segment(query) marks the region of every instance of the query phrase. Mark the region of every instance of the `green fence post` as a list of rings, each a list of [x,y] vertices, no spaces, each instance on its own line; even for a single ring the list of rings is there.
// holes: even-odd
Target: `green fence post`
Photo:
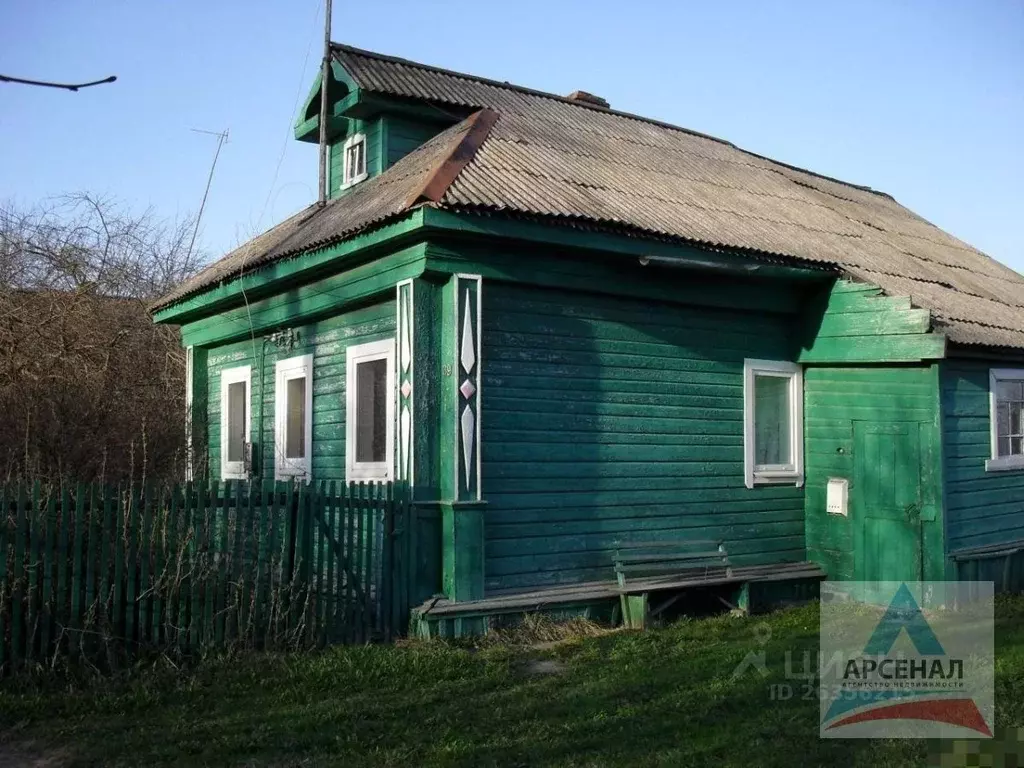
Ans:
[[[214,642],[218,647],[223,645],[225,637],[227,586],[226,560],[228,547],[229,519],[232,497],[237,498],[237,481],[226,481],[224,485],[222,502],[214,516],[216,531],[214,535],[214,556],[216,567],[216,580],[214,586]]]
[[[322,512],[321,522],[324,527],[321,543],[324,561],[322,567],[325,571],[321,579],[321,617],[323,643],[330,643],[333,639],[333,612],[336,599],[335,574],[335,561],[338,557],[337,546],[337,530],[334,522],[336,506],[336,482],[332,480],[327,486],[325,502]]]
[[[169,514],[168,507],[165,503],[164,487],[160,485],[154,490],[154,523],[152,539],[153,561],[153,569],[151,575],[151,583],[152,587],[150,641],[156,645],[161,645],[161,627],[163,614],[164,594],[167,587],[167,583],[164,577],[166,548],[168,543],[168,530]]]
[[[113,519],[114,511],[113,489],[109,486],[105,486],[103,490],[102,513],[102,532],[100,541],[101,549],[99,598],[99,622],[103,627],[107,635],[110,635],[113,623],[111,613],[111,586],[110,579],[111,553],[118,543]]]
[[[136,601],[138,609],[137,638],[140,645],[145,644],[148,638],[149,622],[149,614],[148,609],[150,593],[150,587],[149,580],[152,531],[153,527],[152,512],[152,494],[150,486],[147,484],[141,488],[141,499],[138,509],[139,524],[138,571],[139,575],[137,584]]]
[[[25,638],[25,659],[31,661],[35,654],[35,646],[38,638],[39,608],[38,584],[41,567],[41,535],[42,531],[40,507],[40,483],[37,479],[33,484],[31,502],[31,507],[28,514],[29,538],[29,549],[26,567],[28,587],[27,599],[27,628]]]
[[[40,652],[41,657],[45,659],[50,652],[51,633],[53,629],[54,611],[52,590],[53,586],[52,572],[53,566],[53,548],[55,536],[56,516],[56,497],[51,489],[46,502],[46,522],[43,553],[42,606]]]
[[[69,538],[73,515],[71,506],[70,493],[66,485],[62,485],[59,512],[59,530],[57,536],[56,564],[57,568],[57,587],[54,599],[54,607],[56,625],[60,628],[61,634],[55,638],[56,644],[55,653],[60,650],[61,637],[68,622],[68,578]]]
[[[86,492],[85,487],[80,483],[76,484],[73,550],[71,582],[71,615],[69,624],[72,630],[71,645],[75,652],[82,652],[82,606],[84,571],[83,555],[84,543],[85,498]]]
[[[230,640],[235,641],[242,639],[246,626],[245,617],[247,586],[247,568],[243,565],[251,526],[251,512],[252,482],[240,484],[236,505],[232,552],[229,564],[231,573],[230,587],[232,608],[228,618],[227,633]]]
[[[126,592],[125,565],[125,555],[128,537],[128,503],[125,488],[118,485],[115,512],[114,567],[112,621],[117,636],[121,642],[125,642],[125,596]]]
[[[270,646],[274,640],[280,615],[283,584],[283,558],[277,551],[277,520],[280,515],[279,494],[279,484],[271,481],[270,485],[271,493],[268,522],[267,565],[267,583],[268,595],[266,620],[266,633],[265,646]],[[275,572],[277,573],[276,584],[275,594]]]
[[[24,605],[24,594],[25,542],[27,519],[27,500],[24,484],[19,484],[17,494],[15,526],[15,551],[11,577],[13,585],[12,600],[11,654],[12,666],[16,666],[24,651],[22,645],[22,638],[24,619],[24,615],[20,607]]]
[[[125,604],[126,611],[125,638],[130,643],[136,640],[136,615],[138,591],[138,568],[139,564],[138,551],[140,506],[142,505],[142,495],[136,496],[134,489],[130,489],[126,523],[128,550],[126,567],[127,577],[127,586]]]
[[[267,586],[268,576],[263,572],[269,569],[266,563],[268,552],[268,520],[267,486],[265,479],[261,479],[257,487],[258,491],[259,508],[256,516],[255,569],[255,576],[253,586],[254,601],[251,622],[251,627],[254,647],[260,647],[260,637],[264,636],[263,627],[265,603],[268,599],[269,593]]]
[[[85,552],[84,556],[86,573],[85,586],[85,598],[83,606],[83,648],[89,653],[95,644],[91,631],[92,627],[91,617],[95,620],[94,607],[98,559],[98,494],[95,484],[90,484],[86,490],[86,497],[87,505],[85,527]]]
[[[7,658],[6,629],[5,619],[9,604],[7,597],[8,593],[8,580],[7,565],[8,559],[9,497],[7,484],[0,484],[0,677],[6,672]]]
[[[177,586],[177,639],[179,648],[183,653],[187,647],[189,635],[189,615],[188,611],[192,585],[190,573],[195,561],[194,518],[193,510],[194,498],[193,482],[189,481],[185,484],[180,513],[180,534],[177,542],[178,554],[185,575]],[[185,547],[186,542],[189,546],[187,551]]]
[[[208,487],[205,482],[199,482],[196,487],[196,495],[195,512],[193,516],[193,540],[194,556],[192,560],[191,583],[191,602],[189,636],[190,650],[198,649],[203,628],[201,594],[203,587],[204,574],[200,572],[204,565],[205,536],[204,529],[205,506]]]
[[[179,527],[179,502],[181,490],[177,484],[172,484],[168,489],[169,496],[168,501],[169,505],[165,535],[165,550],[162,579],[164,580],[164,612],[161,618],[164,645],[171,645],[177,642],[176,626],[178,622],[180,584],[178,579],[181,550]]]
[[[349,482],[345,502],[345,543],[344,550],[345,580],[346,584],[344,613],[345,635],[345,642],[354,642],[356,638],[356,627],[357,613],[355,609],[357,558],[356,535],[355,522],[358,508],[357,497],[357,485],[353,482]]]

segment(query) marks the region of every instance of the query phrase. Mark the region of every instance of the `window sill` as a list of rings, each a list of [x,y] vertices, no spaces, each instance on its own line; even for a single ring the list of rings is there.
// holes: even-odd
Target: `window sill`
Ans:
[[[752,481],[748,481],[747,486],[752,488],[753,487],[765,485],[793,485],[797,487],[802,487],[804,483],[804,478],[802,474],[798,473],[789,473],[785,474],[771,473],[759,473],[755,472]]]
[[[309,471],[305,468],[283,467],[279,467],[275,469],[275,480],[284,481],[298,479],[308,479],[310,475]]]
[[[340,189],[343,190],[348,189],[365,180],[368,178],[368,172],[364,172],[354,178],[344,182],[341,184]]]
[[[987,460],[985,466],[986,472],[1024,471],[1024,456],[1014,456]]]
[[[346,473],[346,482],[390,482],[392,478],[392,472],[390,468],[375,468],[349,467]]]

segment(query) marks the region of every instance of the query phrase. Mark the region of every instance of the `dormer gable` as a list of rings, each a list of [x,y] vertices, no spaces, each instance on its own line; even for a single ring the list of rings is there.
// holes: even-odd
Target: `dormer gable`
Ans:
[[[442,108],[424,100],[396,97],[360,87],[355,78],[337,58],[332,62],[328,88],[328,193],[331,200],[343,195],[360,183],[383,172],[409,153],[469,114],[470,110]],[[315,143],[319,141],[322,75],[318,74],[298,115],[295,127],[295,138],[301,141]]]

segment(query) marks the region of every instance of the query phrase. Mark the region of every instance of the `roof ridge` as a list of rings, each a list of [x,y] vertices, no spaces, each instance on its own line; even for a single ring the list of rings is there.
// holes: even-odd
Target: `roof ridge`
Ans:
[[[582,108],[635,120],[710,140],[757,158],[793,170],[855,189],[877,195],[897,202],[892,195],[865,185],[857,184],[769,157],[743,148],[725,139],[664,121],[587,102],[582,102],[557,94],[490,78],[440,67],[331,41],[330,46],[334,50],[404,65],[539,97],[546,98]]]

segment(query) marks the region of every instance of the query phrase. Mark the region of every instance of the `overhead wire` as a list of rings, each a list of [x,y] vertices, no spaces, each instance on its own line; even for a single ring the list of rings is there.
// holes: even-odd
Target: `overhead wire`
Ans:
[[[291,137],[291,121],[299,106],[306,77],[306,71],[314,39],[314,34],[323,0],[317,0],[313,16],[313,21],[309,35],[310,41],[308,45],[301,69],[299,83],[284,140],[277,158],[273,175],[263,207],[255,227],[258,239],[263,219],[268,208]],[[252,241],[250,240],[242,254],[242,260],[238,269],[238,278],[240,282],[241,294],[246,309],[252,352],[253,364],[259,364],[259,421],[256,434],[263,435],[263,406],[265,394],[265,365],[264,361],[266,338],[261,353],[257,355],[256,339],[250,304],[243,279]],[[260,454],[260,476],[263,476],[263,462],[265,454],[261,440],[256,443]]]

